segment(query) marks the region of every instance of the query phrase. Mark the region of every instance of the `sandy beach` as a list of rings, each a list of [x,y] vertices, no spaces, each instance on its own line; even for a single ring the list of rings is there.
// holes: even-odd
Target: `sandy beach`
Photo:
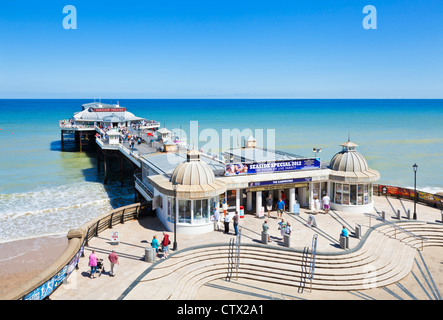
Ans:
[[[22,284],[31,279],[53,263],[62,253],[67,246],[68,240],[64,234],[59,236],[49,236],[13,241],[4,243],[0,243],[0,299],[7,292],[13,288]]]

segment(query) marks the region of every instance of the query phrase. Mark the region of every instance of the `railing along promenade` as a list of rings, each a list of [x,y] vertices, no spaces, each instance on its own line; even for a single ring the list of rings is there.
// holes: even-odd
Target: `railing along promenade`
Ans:
[[[149,203],[146,202],[133,204],[115,209],[101,215],[76,229],[72,229],[67,233],[68,243],[65,250],[56,261],[40,274],[31,280],[9,292],[2,297],[0,299],[5,300],[42,300],[46,298],[60,286],[63,282],[77,267],[79,260],[83,256],[84,248],[92,238],[97,236],[106,229],[110,229],[115,225],[124,223],[147,215],[149,211]]]
[[[406,188],[396,186],[377,184],[373,184],[373,194],[380,196],[386,196],[393,197],[399,199],[405,199],[409,200],[414,201],[415,196],[414,189]],[[443,209],[443,195],[434,194],[418,190],[417,191],[417,203],[421,203],[435,208],[439,208]]]

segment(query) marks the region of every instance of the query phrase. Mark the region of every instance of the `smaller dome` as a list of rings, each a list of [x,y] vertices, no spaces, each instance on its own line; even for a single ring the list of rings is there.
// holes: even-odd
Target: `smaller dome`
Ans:
[[[369,167],[365,158],[358,152],[354,150],[358,145],[349,141],[343,144],[342,143],[343,150],[334,155],[330,163],[330,168],[335,171],[354,172],[365,172],[369,170]]]
[[[199,152],[195,150],[188,151],[187,161],[180,163],[174,170],[171,177],[171,181],[173,184],[188,185],[204,185],[213,183],[215,180],[215,176],[211,168],[206,163],[201,161]]]

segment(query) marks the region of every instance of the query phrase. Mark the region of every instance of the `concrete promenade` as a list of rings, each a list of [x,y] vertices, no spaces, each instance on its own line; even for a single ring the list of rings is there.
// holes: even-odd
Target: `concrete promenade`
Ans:
[[[79,267],[71,276],[68,283],[63,285],[52,294],[50,300],[115,300],[121,298],[123,293],[134,284],[134,281],[152,265],[144,260],[145,248],[149,247],[154,234],[160,242],[165,227],[154,217],[147,217],[136,221],[132,221],[117,225],[111,230],[106,230],[89,242],[89,247],[85,248],[85,257],[80,260]],[[316,290],[299,292],[298,287],[268,284],[246,279],[235,281],[215,280],[204,284],[194,298],[200,300],[243,299],[283,299],[287,300],[322,299],[347,299],[352,300],[397,299],[421,300],[439,298],[437,291],[443,292],[443,271],[441,265],[442,247],[426,247],[422,252],[417,253],[412,272],[399,283],[385,288],[370,289],[362,291],[332,291]],[[386,211],[386,221],[397,222],[396,215],[397,208],[401,213],[401,220],[406,219],[406,213],[409,208],[413,212],[413,202],[399,199],[374,196],[375,203],[373,212],[369,214],[354,214],[332,211],[326,215],[321,211],[315,215],[317,228],[309,228],[306,223],[311,210],[301,209],[299,215],[284,213],[283,218],[292,225],[291,247],[300,250],[311,245],[313,235],[318,234],[318,252],[343,252],[339,245],[339,235],[344,224],[349,231],[349,248],[353,248],[361,241],[353,236],[356,224],[361,225],[363,236],[369,228],[381,223],[381,211]],[[199,235],[177,235],[178,250],[211,243],[228,244],[230,239],[234,237],[233,227],[231,222],[229,234],[224,234],[222,230]],[[259,219],[253,214],[247,214],[239,221],[242,228],[242,243],[261,243],[261,230],[264,219]],[[95,250],[98,256],[104,260],[106,271],[99,277],[91,280],[89,276],[88,257],[92,250]],[[437,222],[441,223],[441,210],[417,204],[418,221]],[[269,246],[283,246],[275,210],[269,220],[271,239]],[[109,277],[110,264],[106,256],[115,248],[120,260],[115,277]],[[155,299],[156,290],[152,289],[131,299]],[[120,241],[117,245],[110,242],[110,236],[112,231],[119,231]],[[174,233],[168,232],[172,242]],[[435,283],[434,287],[427,283]]]

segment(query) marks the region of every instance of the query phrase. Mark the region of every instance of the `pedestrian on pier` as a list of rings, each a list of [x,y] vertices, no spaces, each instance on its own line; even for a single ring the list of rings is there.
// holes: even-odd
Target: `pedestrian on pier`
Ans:
[[[285,202],[280,198],[276,205],[277,213],[277,218],[282,218],[283,212],[285,209]]]
[[[154,235],[152,240],[151,243],[152,248],[154,248],[156,252],[156,256],[158,254],[159,244],[158,240],[157,239],[156,235]]]
[[[263,232],[268,234],[268,242],[272,241],[270,240],[269,227],[268,222],[266,219],[262,225],[262,230]]]
[[[284,238],[284,236],[286,229],[287,223],[284,221],[283,217],[279,223],[278,222],[279,226],[278,228],[280,231],[282,239]]]
[[[116,267],[119,263],[118,257],[115,251],[115,249],[114,248],[110,254],[109,254],[108,258],[110,262],[111,269],[110,272],[110,276],[113,277],[115,276]]]
[[[340,235],[344,237],[348,237],[348,231],[344,225],[342,227],[342,231]]]
[[[225,218],[224,216],[224,225],[225,229],[224,233],[228,234],[229,232],[229,226],[230,218],[229,214],[226,214]]]
[[[239,219],[238,212],[236,211],[234,216],[233,217],[233,224],[236,237],[238,234],[238,227]]]
[[[271,212],[273,204],[273,200],[271,194],[269,194],[269,195],[266,199],[266,206],[268,213],[268,218],[272,217],[271,216]]]
[[[95,253],[95,250],[92,250],[92,252],[89,257],[89,265],[91,269],[90,272],[90,279],[95,278],[95,274],[97,270],[97,264],[98,258]]]
[[[215,231],[219,231],[220,229],[219,220],[220,222],[220,213],[218,208],[216,206],[214,210],[214,215],[213,217],[215,225]]]
[[[165,232],[163,232],[163,237],[164,235],[162,242],[162,249],[163,255],[162,259],[166,259],[168,257],[169,245],[170,244],[169,235]]]

